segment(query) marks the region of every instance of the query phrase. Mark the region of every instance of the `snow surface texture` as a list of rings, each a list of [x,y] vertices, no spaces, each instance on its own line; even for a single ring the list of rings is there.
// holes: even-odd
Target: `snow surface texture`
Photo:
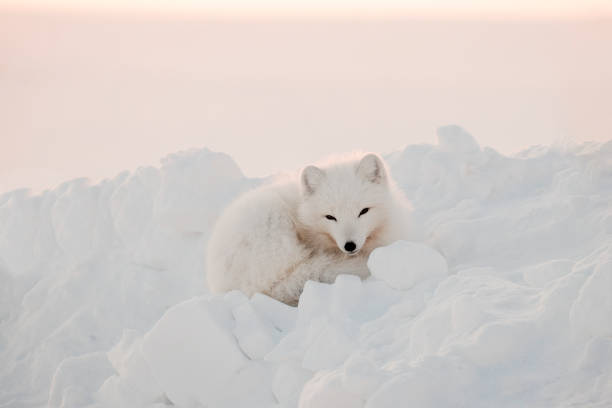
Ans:
[[[160,169],[146,168],[91,186],[84,180],[75,180],[35,197],[22,190],[0,195],[0,407],[305,407],[499,407],[612,407],[612,142],[568,148],[534,148],[509,158],[481,147],[464,130],[453,126],[439,129],[439,145],[413,145],[386,157],[395,178],[414,204],[414,242],[400,242],[374,251],[368,264],[374,276],[363,282],[352,276],[340,276],[333,286],[309,281],[296,309],[259,294],[248,299],[238,291],[219,296],[206,294],[204,274],[204,248],[212,223],[225,205],[238,194],[263,182],[245,178],[228,156],[204,150],[184,152],[165,158]]]

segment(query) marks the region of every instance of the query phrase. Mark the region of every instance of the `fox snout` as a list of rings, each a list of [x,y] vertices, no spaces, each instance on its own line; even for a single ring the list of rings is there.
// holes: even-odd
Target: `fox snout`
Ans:
[[[355,252],[357,246],[356,245],[353,241],[347,241],[344,245],[344,249],[346,252],[351,253]]]
[[[355,255],[359,253],[362,247],[359,243],[352,240],[347,240],[344,244],[344,245],[340,244],[339,249],[346,254],[350,256],[351,255]]]

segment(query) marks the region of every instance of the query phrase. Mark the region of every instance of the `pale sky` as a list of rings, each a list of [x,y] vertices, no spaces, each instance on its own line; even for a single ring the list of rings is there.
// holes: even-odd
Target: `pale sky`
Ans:
[[[202,12],[209,15],[228,16],[305,16],[384,16],[388,17],[409,16],[450,17],[475,16],[529,17],[551,17],[574,18],[581,16],[601,17],[612,13],[612,2],[608,0],[429,0],[0,0],[0,6],[23,9],[82,10],[115,11],[126,12]]]
[[[609,111],[612,90],[611,19],[564,19],[461,20],[400,18],[396,19],[266,19],[211,20],[189,12],[190,18],[163,13],[154,18],[81,12],[75,13],[0,13],[0,192],[21,187],[50,188],[65,180],[84,176],[96,181],[142,165],[157,165],[163,156],[184,149],[205,147],[230,154],[248,176],[262,176],[299,168],[326,155],[355,150],[391,152],[413,143],[436,143],[435,128],[448,124],[462,125],[482,144],[507,154],[538,144],[612,140],[612,116]],[[532,2],[555,11],[579,6],[583,13],[604,2]],[[19,0],[21,7],[70,4],[66,1],[38,2]],[[120,4],[140,4],[134,0]],[[332,4],[349,4],[339,0]]]

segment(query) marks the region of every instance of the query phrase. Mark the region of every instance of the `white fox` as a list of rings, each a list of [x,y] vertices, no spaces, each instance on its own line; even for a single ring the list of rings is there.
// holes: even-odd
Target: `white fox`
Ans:
[[[217,222],[209,241],[207,259],[207,278],[211,292],[222,292],[239,289],[249,296],[257,292],[266,294],[288,304],[296,305],[307,279],[332,283],[339,274],[353,274],[365,279],[368,275],[367,259],[373,249],[406,237],[409,206],[406,199],[396,187],[382,159],[374,154],[367,154],[362,159],[348,158],[319,167],[309,166],[303,169],[299,178],[260,187],[241,196],[226,209]]]

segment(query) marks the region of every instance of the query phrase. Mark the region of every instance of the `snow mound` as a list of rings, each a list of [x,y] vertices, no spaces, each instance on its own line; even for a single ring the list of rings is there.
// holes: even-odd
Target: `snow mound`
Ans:
[[[472,153],[479,152],[480,148],[473,136],[460,127],[455,125],[450,125],[448,126],[440,127],[437,131],[438,140],[439,146],[443,149],[449,150],[458,153]]]
[[[583,145],[568,149],[537,147],[510,158],[484,147],[460,127],[440,128],[438,145],[412,145],[387,157],[392,173],[413,204],[412,242],[398,242],[373,252],[368,264],[373,276],[363,282],[353,276],[339,276],[333,285],[308,281],[296,309],[259,294],[249,299],[239,292],[211,296],[205,289],[204,250],[212,224],[224,206],[238,194],[262,182],[245,178],[229,156],[198,149],[169,156],[159,168],[143,168],[94,185],[78,179],[33,197],[25,189],[0,195],[0,407],[305,407],[437,407],[612,406],[612,143]]]
[[[448,267],[445,259],[436,251],[429,246],[418,243],[414,243],[403,241],[399,241],[389,246],[375,249],[371,254],[368,261],[368,267],[372,275],[384,281],[390,286],[396,289],[403,290],[409,289],[426,280],[440,278],[447,275]]]

